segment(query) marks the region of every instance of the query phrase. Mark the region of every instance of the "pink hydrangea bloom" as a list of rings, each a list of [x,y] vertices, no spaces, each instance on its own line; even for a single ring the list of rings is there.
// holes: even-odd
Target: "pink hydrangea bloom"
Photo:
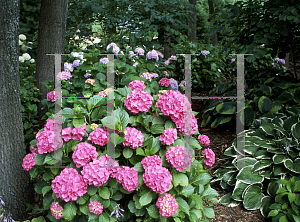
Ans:
[[[61,93],[54,91],[52,91],[48,93],[47,96],[47,100],[53,102],[57,101],[56,100],[56,99],[60,99],[62,95]]]
[[[159,209],[159,213],[164,217],[169,217],[175,213],[176,213],[177,210],[179,206],[177,202],[174,197],[167,193],[165,193],[163,197],[159,197],[156,203],[156,205]]]
[[[84,123],[83,126],[75,128],[72,131],[72,135],[73,133],[72,139],[75,140],[81,141],[86,132],[86,123]]]
[[[203,144],[204,146],[208,146],[210,144],[210,140],[208,136],[206,135],[199,135],[198,138],[199,143]]]
[[[31,153],[36,154],[37,154],[37,149],[32,146],[30,146],[30,149]]]
[[[146,60],[151,59],[156,59],[156,61],[157,63],[159,59],[158,55],[163,58],[163,54],[153,49],[153,50],[148,52],[146,56]]]
[[[92,160],[94,161],[90,163],[84,166],[83,165],[83,169],[81,172],[84,182],[90,185],[95,185],[93,186],[99,187],[103,184],[106,183],[109,178],[110,173],[109,172],[107,168],[103,168],[104,166],[103,162],[100,160]]]
[[[193,113],[189,113],[190,116],[191,114],[191,125],[188,121],[187,123],[187,114],[186,112],[183,119],[183,117],[179,119],[174,120],[176,119],[173,117],[171,117],[172,119],[175,123],[177,128],[179,128],[180,132],[184,135],[182,136],[188,136],[193,134],[197,131],[198,127],[197,121],[194,114]],[[187,128],[187,131],[185,131],[185,128]]]
[[[144,81],[135,80],[129,83],[129,88],[133,90],[139,91],[143,91],[146,87],[144,83]]]
[[[144,51],[145,53],[144,49],[143,49],[139,47],[135,49],[135,51],[137,54],[138,55],[144,55]]]
[[[125,128],[124,137],[125,141],[123,143],[124,146],[127,146],[133,149],[135,149],[142,145],[144,140],[144,137],[142,133],[138,130],[132,127],[127,127]]]
[[[107,46],[107,51],[109,51],[110,47],[114,47],[113,48],[112,52],[116,54],[118,54],[120,50],[120,48],[113,42],[111,43]]]
[[[68,71],[62,71],[61,73],[60,71],[56,77],[57,80],[59,81],[63,80],[67,80],[71,78],[72,76],[70,72]]]
[[[129,168],[131,167],[123,166],[125,167],[119,169],[122,169],[121,172],[123,176],[122,177],[122,185],[124,189],[128,191],[132,191],[136,189],[137,188],[139,184],[138,179],[138,171],[133,168],[135,167]]]
[[[165,154],[167,162],[169,162],[172,166],[174,168],[178,171],[182,171],[187,168],[191,166],[192,159],[192,155],[186,148],[182,146],[177,145],[173,147],[171,147],[167,150]],[[181,165],[182,167],[182,168],[180,167]]]
[[[101,146],[102,146],[106,145],[108,140],[109,140],[109,136],[108,133],[101,128],[98,128],[96,129],[92,132],[90,134],[88,138],[88,140],[95,144],[97,144]]]
[[[46,131],[47,130],[54,131],[54,124],[56,129],[57,127],[60,132],[61,130],[61,126],[62,122],[59,120],[50,120],[52,119],[48,120],[44,126],[44,130]]]
[[[127,97],[124,101],[124,103],[127,109],[131,112],[135,114],[136,114],[141,111],[142,112],[148,112],[153,102],[153,97],[146,91],[141,91],[133,90],[130,95],[127,95]]]
[[[159,82],[160,85],[163,86],[167,87],[171,84],[169,79],[167,78],[162,78]]]
[[[211,53],[210,52],[206,50],[202,50],[204,51],[201,51],[201,54],[205,56],[205,59],[207,55]]]
[[[91,213],[97,214],[101,214],[103,211],[103,205],[101,205],[101,203],[97,201],[92,201],[94,202],[90,202],[88,206],[89,206],[89,209]]]
[[[119,169],[119,165],[113,158],[106,154],[105,155],[100,157],[99,159],[101,162],[101,166],[105,166],[108,171],[110,175],[110,177],[115,178],[117,173],[117,169]]]
[[[54,151],[60,148],[63,144],[63,140],[59,141],[58,142],[56,137],[54,137],[54,131],[51,131],[47,130],[45,131],[39,132],[36,134],[37,142],[38,153],[40,154],[53,152]],[[54,139],[56,139],[57,144],[55,147],[54,144]]]
[[[163,145],[171,145],[177,138],[177,130],[172,128],[167,128],[169,129],[165,129],[159,139]]]
[[[52,189],[56,196],[66,202],[72,201],[76,201],[79,196],[83,196],[87,191],[87,185],[84,181],[82,176],[78,173],[76,169],[72,168],[65,168],[60,174],[60,175],[55,177],[55,178],[52,182]]]
[[[109,61],[108,58],[101,58],[99,61],[99,63],[108,64]]]
[[[147,79],[151,82],[153,76],[151,76],[153,75],[148,72],[146,72],[144,73],[139,77],[142,77]]]
[[[72,136],[71,133],[72,135],[72,131],[71,127],[67,127],[67,128],[62,129],[62,139],[63,137],[64,141],[68,142],[71,138],[72,140]]]
[[[215,162],[215,155],[213,151],[210,149],[208,148],[203,150],[203,154],[205,157],[204,163],[209,166],[212,166]]]
[[[164,63],[168,66],[170,62],[169,58],[168,61],[167,59]]]
[[[110,175],[112,178],[116,178],[117,182],[122,184],[123,182],[123,167],[119,168],[115,168],[115,173],[114,173]]]
[[[153,156],[148,156],[143,158],[141,162],[142,165],[144,169],[146,169],[150,167],[152,167],[156,165],[162,167],[162,162],[161,158],[157,155],[151,155]]]
[[[64,66],[64,71],[67,72],[73,72],[74,70],[73,64],[67,63],[65,63]]]
[[[24,170],[28,171],[36,164],[35,161],[36,153],[30,153],[26,155],[23,159],[23,161],[22,166]]]
[[[132,65],[135,67],[139,64],[136,62]]]
[[[79,168],[85,165],[92,159],[94,160],[95,159],[98,157],[98,154],[95,147],[90,144],[82,142],[75,147],[75,150],[72,155],[73,160],[76,165],[77,168]]]
[[[58,220],[62,218],[63,218],[62,213],[63,209],[59,204],[58,202],[52,202],[51,206],[50,207],[51,212],[52,216],[56,218]]]
[[[171,60],[177,60],[177,56],[172,56],[168,59]]]
[[[146,168],[145,171],[145,173],[143,175],[143,179],[146,185],[154,191],[154,192],[162,194],[168,191],[170,187],[172,180],[172,176],[168,170],[167,168],[155,165],[155,166]]]

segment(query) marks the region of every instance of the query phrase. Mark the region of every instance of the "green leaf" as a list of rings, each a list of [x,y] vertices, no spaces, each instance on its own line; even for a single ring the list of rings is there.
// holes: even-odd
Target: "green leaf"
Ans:
[[[126,147],[123,149],[123,156],[127,159],[129,159],[133,154],[133,149]]]
[[[208,207],[203,207],[203,215],[204,213],[206,217],[211,218],[215,218],[214,210],[212,208]]]
[[[293,135],[295,139],[299,141],[300,139],[300,122],[297,123],[292,125],[291,129],[292,135]]]
[[[69,202],[64,206],[62,214],[64,218],[64,219],[71,220],[76,216],[77,208],[75,202],[71,202],[73,201]]]
[[[153,125],[160,124],[165,124],[164,119],[162,116],[158,116],[154,118],[152,122]]]
[[[256,185],[251,185],[244,193],[244,197],[243,204],[245,208],[245,209],[250,210],[254,210],[259,209],[261,205],[262,199],[264,197],[264,193],[263,195],[262,192],[261,188],[262,184],[257,185],[255,184]]]
[[[154,204],[150,205],[150,206],[146,208],[148,213],[150,216],[150,217],[154,218],[158,218],[159,216],[159,211],[156,205]]]
[[[48,186],[48,183],[45,181],[42,180],[40,181],[35,184],[35,188],[33,189],[37,192],[35,193],[42,194],[42,191],[43,187]]]
[[[217,191],[210,187],[209,183],[205,188],[205,189],[201,195],[204,197],[208,198],[206,199],[211,199],[219,195]]]
[[[188,204],[184,199],[180,197],[177,197],[175,198],[179,206],[179,209],[188,215],[189,215],[189,212],[190,208]]]
[[[192,198],[195,202],[197,206],[197,208],[201,208],[203,205],[203,201],[201,197],[201,196],[194,194],[192,194],[191,198],[192,196]]]
[[[84,119],[82,118],[80,119],[73,119],[73,124],[75,128],[83,126],[84,122]]]
[[[212,177],[207,173],[203,173],[201,174],[192,180],[191,184],[198,185],[206,185],[210,181]]]
[[[99,190],[99,192],[98,192],[101,198],[102,197],[104,199],[109,199],[110,197],[110,192],[108,187],[100,187]]]
[[[146,156],[143,149],[139,147],[139,148],[136,149],[136,155]]]
[[[175,187],[179,185],[182,186],[188,186],[189,182],[188,181],[188,176],[187,178],[186,174],[182,173],[176,173],[172,176],[172,180],[173,184]]]
[[[195,187],[194,187],[190,184],[187,186],[183,187],[182,192],[181,190],[181,194],[185,196],[186,197],[187,197],[193,194],[195,189]]]
[[[144,206],[148,204],[152,201],[153,195],[151,189],[150,191],[140,197],[139,202],[142,206]]]
[[[94,185],[89,185],[87,188],[87,193],[91,195],[92,197],[95,193],[96,195],[97,189],[97,187],[93,186]]]
[[[35,161],[36,165],[43,165],[44,163],[45,158],[47,154],[37,154],[35,158]]]
[[[43,196],[44,197],[46,193],[47,193],[53,188],[50,186],[46,186],[42,188],[42,192]]]
[[[235,178],[247,184],[262,183],[262,182],[264,179],[265,178],[261,176],[257,173],[259,172],[253,173],[251,172],[251,168],[253,167],[248,167],[248,166],[241,169],[241,170]]]
[[[156,124],[158,125],[151,125],[150,130],[152,134],[162,134],[164,130],[164,126],[159,124],[160,125]]]
[[[33,222],[46,222],[45,218],[42,216],[41,216],[37,218],[34,218],[30,221]]]
[[[135,170],[137,170],[139,172],[144,172],[144,169],[141,163],[142,162],[139,162],[134,165]]]
[[[153,63],[147,63],[147,68],[150,72],[154,71],[155,67],[155,64]]]
[[[89,198],[89,195],[87,194],[82,195],[84,196],[79,196],[76,201],[77,204],[82,205],[86,203]]]

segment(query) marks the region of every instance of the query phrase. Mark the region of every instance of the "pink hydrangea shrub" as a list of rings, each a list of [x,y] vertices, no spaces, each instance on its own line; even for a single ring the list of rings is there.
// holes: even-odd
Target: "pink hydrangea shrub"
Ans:
[[[168,191],[170,187],[172,180],[172,176],[168,170],[167,168],[154,165],[156,166],[146,168],[145,171],[145,173],[143,175],[143,179],[146,185],[154,191],[154,192],[162,194]]]
[[[103,206],[100,202],[96,201],[92,201],[94,202],[90,202],[88,206],[89,206],[89,211],[92,213],[97,214],[101,214],[103,211]]]
[[[160,157],[161,156],[155,155],[151,155],[153,156],[147,156],[142,159],[141,163],[144,169],[147,169],[148,167],[152,167],[156,165],[162,167],[162,161]]]
[[[146,87],[144,83],[144,81],[135,80],[129,83],[129,88],[133,90],[139,91],[143,91]]]
[[[62,218],[63,218],[62,213],[63,209],[59,204],[58,202],[52,202],[51,206],[50,207],[51,212],[52,216],[56,218],[58,220]]]
[[[215,162],[215,155],[213,151],[210,149],[208,148],[203,150],[203,154],[205,157],[204,163],[209,166],[212,166]]]
[[[105,155],[100,157],[99,159],[101,162],[101,166],[105,166],[108,171],[110,175],[110,177],[115,178],[117,173],[117,169],[119,169],[119,165],[113,158],[106,154]]]
[[[30,146],[30,149],[31,153],[36,154],[37,154],[37,149],[32,146]]]
[[[159,139],[163,145],[171,145],[177,138],[177,130],[173,128],[167,128],[169,129],[165,129]]]
[[[148,72],[143,73],[141,74],[143,75],[139,76],[147,79],[151,82],[153,76],[151,76],[153,75]]]
[[[73,160],[76,165],[77,168],[79,168],[85,165],[92,159],[94,160],[95,159],[98,157],[98,154],[95,147],[90,144],[84,142],[80,142],[75,148],[75,150],[72,155]]]
[[[88,138],[88,141],[90,141],[95,144],[97,144],[101,146],[102,146],[106,145],[108,140],[109,140],[109,136],[108,133],[101,128],[98,128],[96,129],[92,132],[90,134]]]
[[[61,130],[61,126],[62,122],[59,120],[50,120],[52,119],[48,120],[44,126],[44,130],[47,130],[54,131],[54,124],[56,129],[57,127],[60,132]]]
[[[26,155],[23,159],[23,161],[22,166],[24,170],[29,171],[31,169],[32,169],[33,166],[36,165],[35,159],[36,155],[36,153],[30,153]]]
[[[167,78],[162,78],[159,82],[160,85],[163,86],[168,87],[171,83],[169,79]]]
[[[132,127],[126,127],[125,129],[124,136],[125,142],[124,140],[123,145],[131,148],[134,149],[139,148],[137,147],[142,146],[144,139],[144,137],[142,133],[138,130]]]
[[[83,169],[81,172],[84,182],[88,184],[89,185],[93,185],[97,187],[103,186],[101,185],[105,183],[106,183],[109,178],[110,173],[109,172],[107,168],[103,168],[104,166],[103,162],[100,160],[92,160],[94,161],[90,163],[84,166],[83,165]]]
[[[86,132],[86,123],[84,123],[83,126],[78,127],[73,129],[72,132],[73,136],[72,137],[73,140],[76,140],[81,141]]]
[[[56,196],[66,202],[72,201],[76,201],[79,196],[83,196],[87,191],[87,185],[84,181],[82,176],[78,173],[76,169],[72,168],[65,168],[60,174],[60,175],[55,177],[55,178],[52,182],[52,189]]]
[[[61,73],[60,71],[56,77],[57,80],[59,81],[63,80],[67,80],[71,78],[72,76],[70,72],[68,71],[62,71]]]
[[[174,168],[178,171],[180,171],[180,172],[187,168],[191,166],[192,159],[192,155],[186,148],[182,146],[177,145],[173,147],[171,147],[167,150],[165,154],[167,162],[169,162],[172,166]],[[182,169],[181,167],[182,165]]]
[[[190,116],[191,114],[191,123],[187,122],[187,113],[185,113],[184,115],[180,115],[185,117],[175,120],[175,118],[173,117],[171,117],[172,119],[175,123],[177,128],[179,128],[180,132],[184,135],[182,136],[188,136],[193,134],[197,132],[198,126],[197,121],[194,114],[193,113],[189,113]],[[187,130],[184,129],[187,128]]]
[[[133,90],[130,95],[127,95],[127,97],[124,101],[124,103],[127,109],[131,112],[135,114],[136,114],[141,111],[142,112],[148,112],[153,102],[153,97],[146,91],[141,91]]]
[[[47,96],[47,100],[53,102],[57,101],[56,100],[61,98],[62,94],[58,92],[52,91],[48,93]]]
[[[39,132],[36,134],[37,142],[38,153],[40,154],[53,152],[54,151],[60,148],[63,144],[63,140],[59,141],[58,142],[56,137],[54,137],[54,131],[51,131],[47,130],[45,131]],[[55,138],[58,143],[58,144],[55,148],[54,144],[54,140]]]
[[[118,172],[122,173],[122,185],[124,189],[128,191],[132,191],[136,189],[137,188],[139,184],[138,179],[138,171],[133,168],[135,167],[129,168],[131,167],[124,166],[123,168],[119,168],[119,169],[123,169]]]
[[[71,138],[72,140],[72,131],[71,127],[67,127],[67,128],[62,129],[62,137],[64,140],[64,141],[68,142]]]
[[[208,136],[206,135],[199,135],[198,138],[199,143],[203,144],[204,146],[208,146],[210,144],[210,140]]]
[[[168,193],[165,193],[163,197],[159,197],[156,203],[156,205],[159,209],[159,213],[164,217],[166,218],[169,217],[175,213],[176,213],[177,210],[179,206],[177,202],[173,196]]]

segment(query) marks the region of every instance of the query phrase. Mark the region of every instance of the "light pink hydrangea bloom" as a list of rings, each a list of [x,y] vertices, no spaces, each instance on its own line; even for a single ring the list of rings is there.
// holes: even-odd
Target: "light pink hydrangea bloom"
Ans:
[[[108,133],[101,128],[98,128],[96,129],[92,132],[90,134],[88,138],[88,140],[95,144],[97,144],[101,146],[102,146],[106,145],[108,140],[109,140],[109,136]]]
[[[72,131],[71,127],[67,127],[67,128],[62,129],[62,137],[64,140],[64,141],[68,142],[71,138],[72,140]]]
[[[109,51],[110,47],[114,47],[113,48],[112,52],[116,54],[118,54],[120,50],[120,48],[113,42],[111,43],[107,46],[107,51]]]
[[[47,130],[54,131],[54,124],[56,128],[58,128],[59,131],[61,131],[61,126],[62,122],[59,120],[50,120],[52,119],[48,120],[44,126],[44,130]]]
[[[168,66],[170,62],[169,58],[168,61],[167,59],[164,63]]]
[[[167,78],[162,78],[159,82],[160,85],[163,86],[168,87],[171,83],[169,79]]]
[[[95,185],[93,186],[99,187],[106,183],[109,178],[110,173],[109,172],[107,168],[103,168],[104,166],[103,162],[100,160],[92,160],[94,161],[90,163],[84,166],[83,165],[83,169],[81,172],[84,182],[90,185]],[[102,169],[101,167],[102,165]]]
[[[177,56],[172,56],[168,59],[171,60],[177,60]]]
[[[108,58],[101,58],[99,61],[99,63],[106,64],[108,64],[109,61]]]
[[[210,140],[208,136],[206,135],[199,135],[198,138],[199,143],[203,144],[204,146],[208,146],[210,144]]]
[[[63,80],[67,80],[71,78],[72,76],[72,74],[68,71],[62,71],[61,73],[60,71],[56,77],[57,80],[59,81]]]
[[[173,128],[167,128],[169,129],[165,129],[159,139],[163,145],[171,145],[177,138],[177,130]]]
[[[135,67],[139,64],[136,62],[132,65]]]
[[[58,220],[62,218],[63,218],[62,213],[63,209],[59,204],[58,202],[52,202],[51,206],[50,207],[51,212],[52,216],[56,218]]]
[[[162,162],[161,158],[157,155],[153,155],[151,156],[147,156],[142,159],[141,163],[144,169],[146,169],[150,167],[152,167],[156,165],[162,167]]]
[[[172,166],[174,168],[178,171],[182,171],[187,168],[191,166],[192,159],[192,155],[186,148],[182,146],[177,145],[173,147],[171,147],[167,150],[165,154],[167,162],[169,162]],[[182,168],[180,167],[181,165],[182,167]]]
[[[57,101],[56,100],[61,98],[62,94],[58,92],[54,91],[52,91],[48,93],[47,96],[47,100],[53,102]]]
[[[135,80],[129,83],[129,88],[133,90],[139,91],[143,91],[146,87],[144,83],[144,81]]]
[[[127,95],[127,97],[124,101],[124,103],[127,109],[131,112],[135,114],[136,114],[141,111],[142,112],[148,112],[153,102],[153,97],[146,91],[141,91],[133,90],[130,95]]]
[[[170,193],[165,193],[163,197],[159,197],[156,203],[156,205],[159,209],[159,213],[164,217],[166,218],[169,217],[175,213],[176,213],[177,210],[179,206],[177,202],[174,197],[169,194]]]
[[[75,150],[72,155],[73,160],[76,165],[77,168],[79,168],[87,164],[90,160],[95,159],[98,157],[98,154],[95,147],[90,144],[82,142],[75,147]]]
[[[52,189],[56,196],[66,202],[72,201],[76,201],[79,196],[83,196],[87,191],[87,184],[83,181],[83,177],[78,173],[76,169],[72,168],[65,168],[60,174],[60,175],[55,177],[55,178],[52,182]]]
[[[144,140],[144,137],[142,133],[138,130],[132,127],[127,127],[125,128],[124,137],[125,141],[123,143],[124,146],[127,146],[133,149],[135,149],[142,145]]]
[[[212,166],[215,162],[215,155],[213,151],[210,149],[208,148],[203,150],[203,154],[205,157],[204,163],[209,166]]]
[[[153,76],[151,76],[153,75],[148,72],[146,72],[144,73],[139,77],[142,77],[147,79],[151,82]]]
[[[153,50],[148,52],[146,56],[146,60],[151,59],[156,59],[156,61],[157,63],[159,59],[158,55],[159,56],[162,58],[163,58],[163,54],[153,49]]]
[[[144,51],[145,53],[144,49],[143,49],[139,47],[135,49],[135,51],[137,54],[138,55],[144,55]]]
[[[101,214],[103,211],[103,205],[101,205],[101,203],[97,201],[92,201],[94,202],[90,202],[88,206],[89,206],[89,209],[91,213],[97,214]]]
[[[36,163],[35,161],[36,153],[30,153],[26,155],[23,159],[23,161],[22,166],[24,170],[29,171]]]
[[[146,185],[154,191],[154,192],[162,194],[168,191],[170,187],[172,180],[172,176],[168,170],[167,168],[154,165],[156,166],[146,168],[145,171],[145,173],[143,175],[143,179]]]

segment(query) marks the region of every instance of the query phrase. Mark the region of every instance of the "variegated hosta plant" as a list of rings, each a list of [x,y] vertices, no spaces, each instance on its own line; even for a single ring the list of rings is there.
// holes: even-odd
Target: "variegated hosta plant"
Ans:
[[[263,216],[267,217],[270,210],[269,206],[275,202],[276,191],[282,186],[275,182],[280,179],[284,179],[288,180],[294,176],[299,176],[300,172],[300,147],[299,143],[300,137],[300,109],[295,112],[290,110],[291,116],[280,113],[264,115],[265,116],[255,119],[249,130],[244,131],[245,139],[245,148],[242,143],[236,144],[236,139],[233,143],[224,153],[227,157],[222,158],[229,160],[213,174],[215,178],[212,182],[220,181],[220,186],[224,189],[233,190],[221,198],[219,203],[232,207],[239,205],[242,202],[245,209],[250,210],[260,209]],[[240,137],[241,133],[238,137],[238,142]]]

